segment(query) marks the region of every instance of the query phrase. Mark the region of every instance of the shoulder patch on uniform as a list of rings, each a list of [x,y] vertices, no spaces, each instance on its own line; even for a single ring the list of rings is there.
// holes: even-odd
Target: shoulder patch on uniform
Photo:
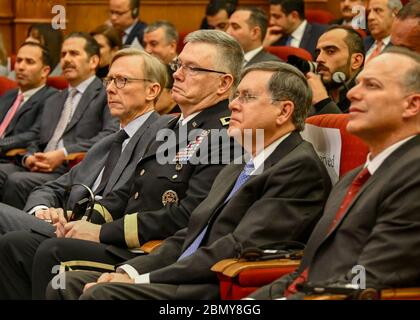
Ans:
[[[225,126],[229,125],[229,124],[231,117],[230,116],[226,117],[220,118],[220,121],[223,126]]]

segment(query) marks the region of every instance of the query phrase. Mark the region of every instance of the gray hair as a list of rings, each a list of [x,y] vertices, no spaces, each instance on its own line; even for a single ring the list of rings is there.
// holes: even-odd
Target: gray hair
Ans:
[[[396,10],[398,12],[403,6],[400,0],[388,0],[387,7],[388,5],[388,7],[391,11]]]
[[[215,46],[218,50],[214,62],[217,69],[232,75],[234,82],[234,88],[239,83],[239,79],[242,68],[244,57],[242,49],[238,42],[232,37],[223,31],[215,30],[198,30],[187,35],[184,41],[185,44],[198,42],[205,43]]]
[[[150,24],[145,28],[144,33],[149,33],[155,31],[160,28],[164,29],[165,39],[166,43],[174,42],[172,41],[178,42],[179,36],[177,31],[174,25],[168,21],[164,20],[159,20]]]
[[[254,64],[244,69],[242,73],[241,78],[252,71],[264,71],[273,72],[268,84],[268,90],[273,101],[280,101],[288,100],[293,102],[294,106],[294,111],[292,116],[292,120],[297,130],[302,131],[304,128],[306,117],[312,102],[312,92],[303,73],[293,66],[283,62],[271,61],[267,61]]]
[[[393,46],[386,49],[382,54],[395,54],[404,56],[408,58],[413,61],[414,65],[412,68],[408,69],[406,73],[401,81],[401,85],[407,93],[420,93],[420,54],[416,52],[403,47]]]
[[[110,68],[114,62],[120,58],[130,56],[138,56],[143,58],[143,68],[144,78],[149,80],[153,82],[159,83],[161,90],[155,101],[156,102],[160,94],[168,81],[168,77],[167,70],[166,66],[157,58],[153,56],[142,50],[135,48],[130,47],[119,50],[116,54],[111,61]]]

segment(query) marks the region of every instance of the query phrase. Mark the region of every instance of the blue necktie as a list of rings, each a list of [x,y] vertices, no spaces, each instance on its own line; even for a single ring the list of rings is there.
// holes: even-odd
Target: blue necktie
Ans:
[[[246,165],[238,177],[233,188],[227,198],[225,199],[224,203],[227,203],[239,189],[249,178],[251,174],[254,169],[254,165],[251,159]],[[206,226],[200,233],[196,238],[190,245],[182,254],[178,259],[178,261],[193,254],[199,247],[205,235],[208,228],[208,223]]]
[[[287,46],[291,46],[291,41],[292,43],[293,37],[291,36],[289,36],[286,41],[285,45]]]

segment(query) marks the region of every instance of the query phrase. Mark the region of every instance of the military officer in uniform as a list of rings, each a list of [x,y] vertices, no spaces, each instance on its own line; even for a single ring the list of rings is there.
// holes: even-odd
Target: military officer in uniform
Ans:
[[[53,267],[62,262],[67,269],[82,268],[98,269],[102,271],[113,270],[115,265],[135,256],[132,251],[149,240],[162,239],[172,235],[178,230],[187,226],[191,213],[207,195],[215,178],[219,172],[235,155],[233,141],[227,135],[227,127],[229,120],[228,100],[232,89],[238,82],[243,60],[243,54],[239,45],[232,37],[221,31],[209,30],[200,30],[188,35],[184,49],[175,64],[173,97],[182,110],[182,114],[168,123],[167,130],[160,131],[138,164],[130,186],[111,192],[94,206],[95,213],[105,217],[114,217],[114,221],[102,225],[98,225],[83,221],[70,222],[59,226],[57,230],[57,238],[45,237],[40,240],[38,234],[33,232],[20,232],[14,238],[12,246],[10,241],[0,249],[5,255],[16,253],[11,264],[1,264],[0,269],[6,273],[15,287],[28,288],[25,298],[29,298],[32,286],[32,298],[43,299],[47,285],[54,274],[51,273]],[[1,288],[4,298],[13,298],[4,284]],[[30,253],[22,260],[22,248],[34,247]],[[217,135],[211,130],[217,130]]]

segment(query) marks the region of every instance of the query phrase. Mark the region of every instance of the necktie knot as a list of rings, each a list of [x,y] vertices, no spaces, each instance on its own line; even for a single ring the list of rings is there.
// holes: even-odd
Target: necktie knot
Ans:
[[[123,129],[121,129],[116,135],[114,141],[115,142],[121,144],[129,137],[125,130]]]
[[[252,159],[248,161],[245,166],[243,170],[244,174],[247,176],[249,176],[255,168]]]

